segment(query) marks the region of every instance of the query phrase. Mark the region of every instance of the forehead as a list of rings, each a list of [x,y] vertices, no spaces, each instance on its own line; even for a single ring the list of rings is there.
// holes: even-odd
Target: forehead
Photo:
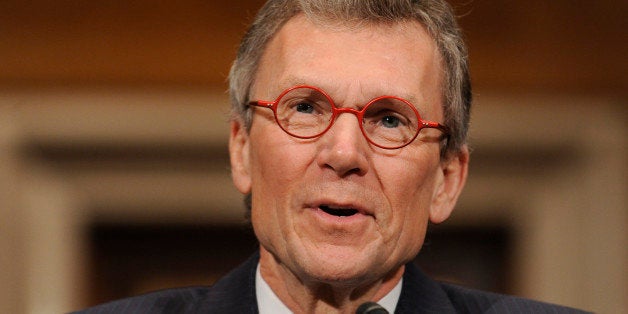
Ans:
[[[314,85],[340,97],[350,96],[345,94],[360,94],[368,98],[385,94],[424,101],[435,97],[434,93],[440,94],[442,69],[438,52],[435,43],[422,25],[417,22],[411,21],[386,24],[340,24],[324,25],[319,22],[314,22],[299,14],[287,22],[268,44],[260,62],[252,94],[261,97],[275,97],[284,89],[299,84]]]

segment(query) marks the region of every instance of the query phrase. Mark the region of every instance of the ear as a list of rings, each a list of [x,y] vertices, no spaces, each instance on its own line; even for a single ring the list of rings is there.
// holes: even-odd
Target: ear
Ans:
[[[249,156],[249,136],[247,130],[239,119],[233,119],[230,124],[231,128],[229,143],[229,148],[231,167],[231,173],[234,184],[239,191],[244,194],[250,193],[251,187],[251,182]]]
[[[441,223],[449,217],[465,184],[468,172],[469,156],[468,146],[464,145],[458,154],[449,157],[445,160],[441,161],[441,164],[438,175],[435,192],[430,209],[430,221],[434,223]]]

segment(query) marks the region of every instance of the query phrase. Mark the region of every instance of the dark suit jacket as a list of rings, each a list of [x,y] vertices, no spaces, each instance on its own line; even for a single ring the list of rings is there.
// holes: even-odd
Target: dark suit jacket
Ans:
[[[241,266],[231,272],[211,287],[195,287],[164,290],[126,299],[116,301],[77,312],[87,314],[124,313],[224,313],[258,313],[255,289],[255,274],[260,254],[255,254]],[[473,290],[429,280],[413,263],[406,265],[401,294],[395,313],[585,313],[577,310],[515,297]]]

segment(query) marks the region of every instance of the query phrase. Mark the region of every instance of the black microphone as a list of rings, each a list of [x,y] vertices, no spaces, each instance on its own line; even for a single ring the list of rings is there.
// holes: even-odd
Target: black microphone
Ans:
[[[390,314],[387,310],[377,303],[373,302],[365,302],[358,307],[356,311],[356,314]]]

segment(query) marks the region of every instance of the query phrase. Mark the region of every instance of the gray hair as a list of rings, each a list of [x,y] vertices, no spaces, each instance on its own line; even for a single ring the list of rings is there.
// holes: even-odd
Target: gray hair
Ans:
[[[229,76],[232,111],[232,119],[241,119],[246,127],[250,126],[252,118],[251,110],[247,110],[250,90],[255,78],[259,62],[268,43],[286,22],[296,15],[302,13],[311,20],[334,22],[350,25],[357,25],[361,23],[391,23],[407,21],[416,21],[423,25],[434,40],[441,55],[445,73],[443,82],[444,124],[450,128],[450,135],[442,152],[442,157],[457,153],[466,142],[472,97],[468,66],[467,50],[456,22],[452,9],[445,0],[269,0],[260,10],[253,23],[243,38]]]

